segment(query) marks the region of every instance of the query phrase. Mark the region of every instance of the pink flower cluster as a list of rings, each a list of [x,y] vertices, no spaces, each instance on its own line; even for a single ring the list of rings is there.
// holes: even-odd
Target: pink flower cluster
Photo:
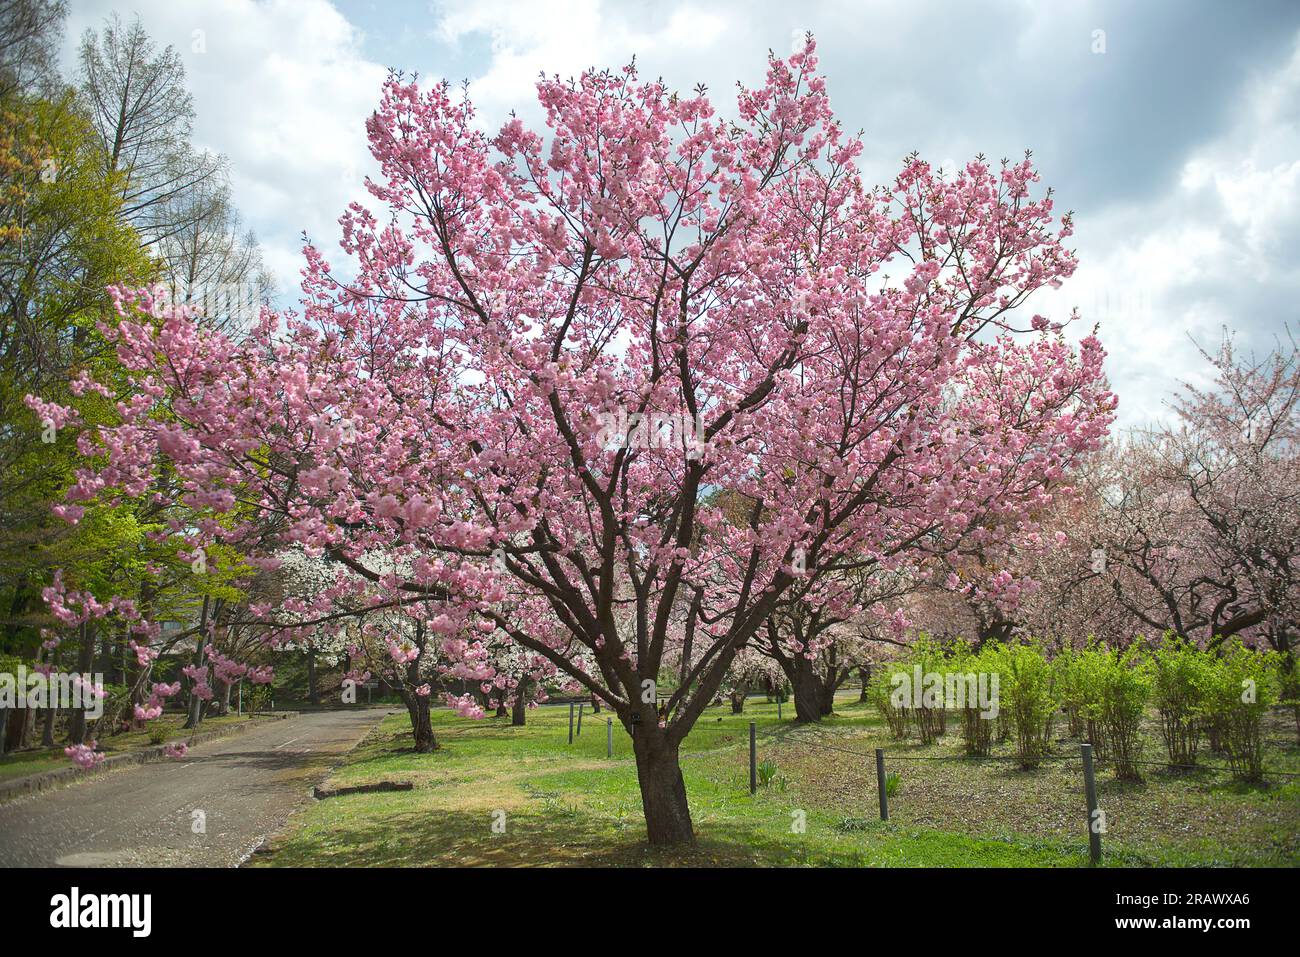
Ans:
[[[166,699],[179,693],[182,684],[178,681],[170,684],[158,682],[153,683],[150,696],[145,705],[137,704],[134,708],[134,716],[137,721],[146,721],[153,720],[161,716],[163,712],[163,704]]]
[[[205,665],[186,665],[180,670],[192,683],[191,692],[194,696],[208,702],[215,695],[209,683],[209,668]]]
[[[468,694],[457,696],[447,694],[445,698],[445,704],[462,717],[480,719],[485,717],[485,712],[473,696]]]
[[[106,757],[104,753],[96,750],[97,742],[92,740],[84,744],[71,745],[65,748],[64,752],[75,764],[84,769],[89,769],[99,766]]]

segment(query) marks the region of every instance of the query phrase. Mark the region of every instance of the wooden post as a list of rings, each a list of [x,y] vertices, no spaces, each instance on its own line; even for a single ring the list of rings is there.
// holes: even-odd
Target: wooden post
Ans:
[[[579,706],[577,720],[577,730],[576,732],[577,736],[581,736],[581,729],[583,714],[585,707],[585,703],[581,703]]]
[[[876,761],[876,772],[878,783],[880,817],[882,821],[888,821],[888,799],[886,783],[885,760],[885,750],[878,747],[875,751]]]
[[[613,741],[612,718],[607,718],[607,758],[612,759],[613,755]]]
[[[751,796],[756,794],[757,786],[756,736],[756,723],[752,720],[749,724],[749,783]]]
[[[568,743],[572,745],[574,738],[574,704],[571,700],[569,710]]]
[[[1093,865],[1100,863],[1102,854],[1100,829],[1104,821],[1104,812],[1099,810],[1093,761],[1093,749],[1091,744],[1083,743],[1081,747],[1086,799],[1088,812],[1089,848],[1090,861]]]
[[[782,701],[780,697],[777,698],[778,712],[778,721],[782,720]]]

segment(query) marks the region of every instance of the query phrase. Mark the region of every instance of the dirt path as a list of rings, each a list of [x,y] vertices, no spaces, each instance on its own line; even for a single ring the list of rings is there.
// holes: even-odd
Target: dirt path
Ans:
[[[287,721],[268,721],[241,734],[194,746],[187,759],[142,765],[109,772],[85,782],[0,805],[0,866],[235,866],[284,822],[295,808],[310,798],[309,791],[389,710],[364,710],[308,713]]]

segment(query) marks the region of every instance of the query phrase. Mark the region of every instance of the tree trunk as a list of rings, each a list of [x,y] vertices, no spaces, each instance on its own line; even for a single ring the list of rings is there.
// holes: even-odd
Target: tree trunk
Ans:
[[[207,628],[209,605],[209,596],[204,596],[200,618],[200,628],[196,643],[196,650],[192,664],[197,667],[204,665],[204,652],[207,636]],[[202,710],[203,700],[193,693],[193,683],[191,683],[191,690],[189,695],[187,720],[183,727],[187,729],[197,728],[202,719]]]
[[[495,713],[495,717],[505,717],[510,713],[510,709],[507,705],[504,696],[498,699],[498,704]]]
[[[593,693],[590,699],[593,714],[600,714],[601,706],[599,696]]]
[[[309,703],[314,706],[320,704],[320,697],[318,683],[317,658],[317,651],[313,648],[309,648],[307,656],[308,686]]]
[[[440,747],[432,729],[428,697],[403,690],[402,695],[410,717],[414,742],[414,750],[418,753],[431,753]]]
[[[868,701],[868,692],[871,676],[871,669],[870,664],[859,668],[859,676],[862,682],[862,686],[859,701],[864,703]]]
[[[801,723],[817,722],[827,712],[823,711],[825,694],[822,681],[816,673],[812,663],[801,654],[791,656],[786,672],[791,682],[796,714],[796,722]]]
[[[85,682],[93,668],[95,648],[96,631],[93,625],[86,623],[81,626],[81,646],[79,650],[77,662],[77,672]],[[87,736],[87,703],[83,698],[81,707],[73,707],[71,710],[68,739],[70,744],[83,744]]]
[[[743,713],[746,695],[746,691],[738,689],[732,691],[729,696],[730,697],[731,709],[733,714],[739,714]]]
[[[44,722],[42,736],[42,748],[54,748],[54,729],[57,712],[57,708],[47,707],[44,711]]]
[[[820,690],[820,713],[823,717],[832,715],[834,710],[835,685],[831,682],[822,682]]]
[[[511,713],[511,725],[521,727],[526,725],[526,698],[528,678],[521,679],[516,689],[516,694]]]
[[[695,843],[684,782],[679,765],[677,746],[669,746],[659,728],[648,729],[643,725],[635,730],[633,741],[648,841],[652,846],[669,846]]]
[[[15,709],[9,722],[7,751],[13,751],[23,749],[30,745],[30,739],[39,713],[31,708]]]
[[[0,707],[0,757],[4,756],[7,750],[6,745],[8,730],[10,709],[6,708]]]

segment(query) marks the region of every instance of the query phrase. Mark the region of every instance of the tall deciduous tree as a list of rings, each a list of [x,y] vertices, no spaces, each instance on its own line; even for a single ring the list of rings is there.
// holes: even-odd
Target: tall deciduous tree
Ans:
[[[57,55],[67,8],[66,0],[0,0],[0,97],[7,97],[21,91],[45,95],[56,95],[60,80],[57,65]]]
[[[239,345],[147,293],[123,295],[116,341],[140,388],[125,425],[95,434],[106,465],[90,461],[70,495],[80,500],[147,485],[161,461],[187,481],[188,533],[237,541],[245,524],[228,521],[238,503],[263,515],[258,527],[331,558],[377,589],[423,597],[446,608],[441,628],[497,629],[597,694],[632,734],[649,840],[656,845],[694,840],[678,749],[734,661],[793,589],[843,571],[898,566],[922,540],[929,555],[966,534],[972,515],[989,516],[987,536],[1015,536],[1052,497],[1048,486],[1106,434],[1114,403],[1102,377],[1103,348],[1089,335],[1076,353],[1039,318],[1016,320],[1025,297],[1072,274],[1068,218],[1057,222],[1029,161],[992,167],[980,159],[947,176],[913,156],[889,189],[865,189],[854,164],[862,146],[834,122],[812,44],[787,60],[772,58],[762,87],[740,90],[737,119],[719,120],[704,90],[679,95],[626,69],[538,82],[547,137],[512,119],[490,137],[466,100],[392,76],[367,130],[382,174],[368,186],[384,213],[353,205],[342,218],[344,250],[355,259],[355,281],[341,283],[320,251],[308,247],[303,315],[265,321]],[[694,591],[704,591],[692,674],[654,708],[670,625]],[[743,523],[728,522],[706,492],[728,488],[754,504]]]
[[[85,108],[99,136],[106,165],[120,179],[123,215],[158,261],[175,299],[202,307],[206,319],[233,332],[248,329],[272,289],[255,236],[244,228],[231,200],[226,159],[194,148],[192,141],[195,113],[182,59],[171,45],[159,50],[138,18],[126,24],[113,14],[98,33],[88,29],[80,47],[80,95]]]

